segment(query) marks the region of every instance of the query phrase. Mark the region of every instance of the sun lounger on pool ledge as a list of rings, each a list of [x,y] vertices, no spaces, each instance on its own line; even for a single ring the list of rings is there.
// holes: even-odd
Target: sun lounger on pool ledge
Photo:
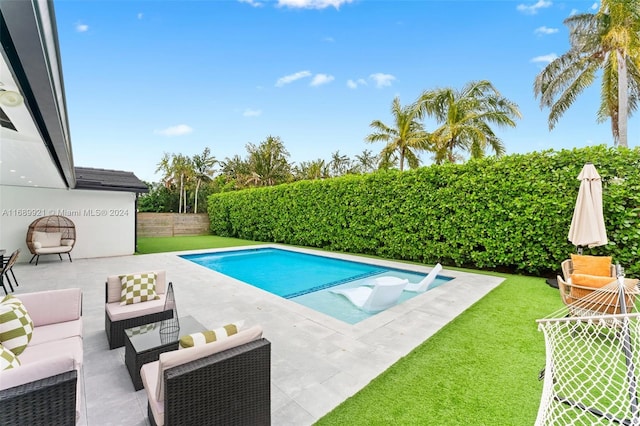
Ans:
[[[411,292],[424,292],[428,290],[430,286],[435,280],[437,278],[437,274],[442,271],[443,267],[440,263],[437,263],[427,276],[418,283],[408,283],[403,290]],[[384,285],[406,282],[408,280],[397,277],[389,276],[381,276],[370,280],[363,284],[366,286],[374,286],[378,284],[386,284]]]
[[[416,292],[424,292],[428,290],[430,285],[433,283],[436,278],[438,273],[443,269],[441,264],[438,262],[425,278],[415,285],[411,283],[406,285],[404,289],[405,291]]]
[[[396,304],[403,290],[409,281],[405,279],[394,283],[388,284],[384,283],[374,285],[373,287],[365,286],[344,289],[330,290],[330,292],[344,296],[352,303],[359,308],[366,312],[375,313],[386,309]]]

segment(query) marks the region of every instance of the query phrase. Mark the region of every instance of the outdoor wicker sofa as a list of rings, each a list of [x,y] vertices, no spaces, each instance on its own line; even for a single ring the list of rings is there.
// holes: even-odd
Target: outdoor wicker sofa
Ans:
[[[151,271],[157,274],[155,291],[160,298],[158,300],[154,300],[123,306],[120,305],[122,287],[120,275],[113,275],[108,277],[105,286],[105,330],[109,344],[110,350],[124,346],[125,342],[125,329],[139,326],[167,319],[172,318],[173,314],[173,309],[165,309],[166,293],[166,271],[161,270],[159,271]]]
[[[33,322],[32,336],[23,352],[17,354],[21,365],[0,371],[0,425],[75,425],[79,414],[81,397],[79,377],[83,362],[82,312],[82,294],[80,288],[71,288],[30,293],[16,294],[15,297],[21,301]]]
[[[262,328],[257,325],[224,340],[207,344],[203,346],[177,350],[159,355],[161,360],[146,364],[142,368],[141,373],[148,400],[148,415],[151,426],[197,425],[269,425],[271,421],[270,369],[271,343],[262,336]]]

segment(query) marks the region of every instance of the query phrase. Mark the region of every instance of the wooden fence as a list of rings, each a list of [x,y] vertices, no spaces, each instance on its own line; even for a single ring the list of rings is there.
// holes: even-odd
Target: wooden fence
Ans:
[[[157,237],[178,236],[209,234],[209,218],[207,214],[152,213],[141,212],[137,214],[137,237]]]

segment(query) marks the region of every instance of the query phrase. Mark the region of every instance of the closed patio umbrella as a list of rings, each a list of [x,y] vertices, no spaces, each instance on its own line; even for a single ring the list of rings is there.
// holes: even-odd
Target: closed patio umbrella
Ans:
[[[586,246],[591,248],[604,245],[608,243],[604,220],[602,201],[602,185],[601,178],[595,167],[592,163],[586,163],[577,178],[581,181],[573,216],[568,236],[569,241],[576,245],[578,253],[582,253],[582,248]]]

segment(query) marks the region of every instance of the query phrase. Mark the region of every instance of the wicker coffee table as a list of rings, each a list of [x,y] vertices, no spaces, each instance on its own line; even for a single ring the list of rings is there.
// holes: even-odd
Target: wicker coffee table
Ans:
[[[158,360],[161,353],[178,349],[180,337],[189,334],[206,330],[206,328],[191,316],[179,317],[179,328],[172,332],[161,332],[162,321],[132,328],[125,330],[125,363],[136,391],[142,389],[143,385],[140,373],[141,366],[147,363]]]

